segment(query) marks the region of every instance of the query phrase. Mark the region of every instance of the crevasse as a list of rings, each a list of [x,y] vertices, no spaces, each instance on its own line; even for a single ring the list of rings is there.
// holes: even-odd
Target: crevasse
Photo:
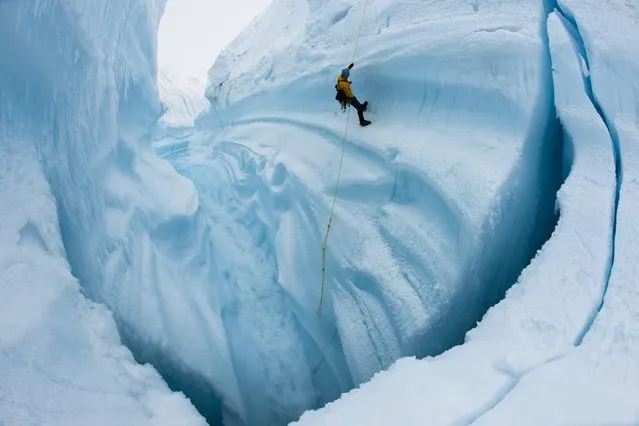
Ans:
[[[305,1],[277,0],[226,49],[211,69],[206,95],[211,107],[195,121],[192,116],[205,107],[192,97],[193,90],[163,75],[164,106],[157,98],[156,34],[164,2],[147,0],[29,2],[0,0],[0,51],[0,243],[0,308],[0,378],[0,423],[111,424],[203,424],[204,420],[178,391],[182,391],[210,425],[282,425],[301,417],[300,424],[443,424],[549,422],[548,412],[580,417],[572,405],[553,410],[560,398],[530,398],[549,386],[549,377],[581,376],[619,385],[633,395],[633,305],[631,258],[632,234],[633,143],[636,139],[636,87],[631,85],[637,48],[598,29],[588,8],[630,30],[637,14],[617,0],[607,6],[560,1],[561,14],[543,2],[370,0],[353,77],[355,94],[370,101],[371,128],[350,127],[328,260],[327,303],[318,317],[320,249],[337,171],[345,120],[333,99],[332,82],[352,52],[353,30],[359,26],[364,3],[353,0]],[[601,399],[594,413],[604,420],[629,420],[634,405],[629,398]],[[565,379],[557,387],[586,398],[592,395]],[[600,370],[591,368],[591,359],[606,358]],[[622,330],[626,339],[611,339],[610,329]]]
[[[446,8],[415,2],[373,2],[365,22],[361,56],[354,71],[355,91],[370,101],[374,127],[350,129],[328,260],[328,303],[318,319],[320,250],[339,159],[345,118],[338,113],[328,85],[340,68],[333,61],[352,46],[352,33],[361,18],[363,3],[277,1],[218,58],[209,75],[210,112],[197,120],[194,133],[175,143],[170,137],[157,141],[158,151],[195,183],[217,248],[212,250],[225,268],[221,282],[230,287],[222,316],[245,409],[242,419],[249,424],[279,424],[292,419],[306,407],[319,406],[392,365],[399,357],[436,355],[463,341],[464,335],[504,293],[554,227],[554,195],[560,179],[562,138],[555,114],[542,4],[531,1],[524,6],[490,5],[479,11],[462,8],[449,20],[436,19]]]

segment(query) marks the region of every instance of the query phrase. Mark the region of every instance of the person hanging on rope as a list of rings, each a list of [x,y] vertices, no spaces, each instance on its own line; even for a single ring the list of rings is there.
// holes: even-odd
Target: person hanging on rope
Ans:
[[[351,87],[351,83],[348,79],[350,75],[350,70],[355,66],[352,62],[348,67],[343,69],[338,77],[336,87],[337,93],[335,98],[340,104],[344,111],[348,105],[353,106],[357,111],[361,127],[362,126],[366,126],[372,123],[365,119],[363,113],[367,110],[368,100],[361,104],[352,92]]]

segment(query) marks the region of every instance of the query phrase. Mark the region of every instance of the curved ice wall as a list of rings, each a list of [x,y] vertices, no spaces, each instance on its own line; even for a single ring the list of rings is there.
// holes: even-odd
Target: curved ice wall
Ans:
[[[110,307],[122,338],[140,362],[152,361],[172,388],[184,391],[213,425],[221,421],[221,405],[212,387],[218,387],[217,395],[224,395],[232,412],[242,413],[223,328],[220,324],[219,297],[210,289],[217,277],[206,270],[213,262],[207,250],[210,236],[200,218],[194,215],[198,208],[198,198],[193,185],[166,162],[158,158],[149,144],[162,110],[157,96],[156,69],[156,33],[164,2],[135,0],[89,2],[65,1],[0,1],[1,36],[2,130],[6,140],[28,142],[10,145],[33,151],[57,205],[57,219],[64,246],[63,254],[87,296]]]
[[[139,425],[177,424],[199,426],[206,424],[183,395],[171,393],[153,367],[136,364],[130,352],[122,346],[112,316],[104,306],[90,302],[84,295],[118,308],[119,295],[142,288],[135,274],[143,237],[162,218],[190,213],[198,205],[192,187],[150,151],[149,136],[159,112],[155,81],[155,35],[163,1],[82,1],[62,0],[22,1],[4,0],[0,2],[0,233],[0,423],[4,425],[46,424]],[[123,326],[126,310],[112,309]],[[134,310],[140,301],[128,296],[127,304]],[[180,198],[166,196],[178,186]]]

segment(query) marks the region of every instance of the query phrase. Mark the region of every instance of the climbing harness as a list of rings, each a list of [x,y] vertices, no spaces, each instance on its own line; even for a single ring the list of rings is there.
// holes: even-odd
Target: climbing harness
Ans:
[[[326,253],[329,236],[333,220],[337,194],[339,187],[344,156],[347,139],[351,108],[348,108],[346,123],[341,148],[341,154],[336,184],[333,196],[332,204],[322,248],[322,265],[321,288],[320,299],[318,307],[317,314],[320,315],[322,306],[326,279]],[[352,63],[354,63],[356,59],[364,21],[369,0],[365,0],[362,16],[355,45]]]

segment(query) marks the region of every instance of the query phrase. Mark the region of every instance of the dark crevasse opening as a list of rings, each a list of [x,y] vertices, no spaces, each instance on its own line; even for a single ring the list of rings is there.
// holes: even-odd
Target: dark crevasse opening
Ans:
[[[231,413],[223,413],[223,408],[220,398],[211,384],[202,374],[190,368],[184,364],[174,359],[165,350],[156,347],[140,339],[135,330],[128,326],[122,321],[118,321],[118,328],[123,342],[132,352],[135,360],[142,364],[151,364],[163,378],[171,390],[184,393],[198,411],[206,420],[209,426],[221,426],[223,422],[223,414],[228,417]]]

